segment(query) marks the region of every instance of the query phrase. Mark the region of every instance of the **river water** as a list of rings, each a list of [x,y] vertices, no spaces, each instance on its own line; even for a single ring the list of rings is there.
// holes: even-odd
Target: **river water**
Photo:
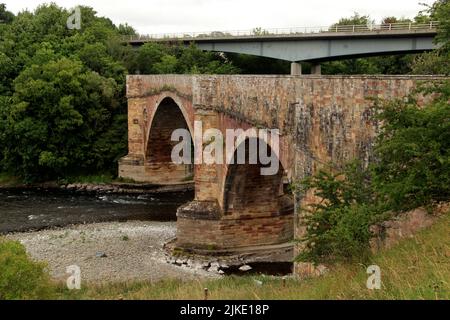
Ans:
[[[60,227],[72,224],[77,224],[97,222],[138,220],[157,221],[176,221],[176,209],[181,205],[193,199],[193,191],[159,194],[129,195],[103,194],[85,194],[65,191],[20,189],[18,190],[0,190],[0,234],[21,231],[37,230],[52,227]]]

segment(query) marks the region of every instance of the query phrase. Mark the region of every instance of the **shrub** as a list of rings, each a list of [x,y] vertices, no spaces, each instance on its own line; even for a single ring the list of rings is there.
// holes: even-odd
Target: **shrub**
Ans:
[[[302,223],[306,228],[306,232],[303,238],[299,239],[305,247],[296,259],[301,261],[326,262],[351,259],[355,257],[364,257],[367,250],[371,234],[369,230],[370,225],[377,221],[381,216],[382,209],[377,206],[371,185],[368,170],[363,169],[360,163],[354,162],[347,165],[339,172],[333,173],[328,170],[320,170],[316,175],[306,178],[295,187],[301,191],[314,190],[314,194],[322,199],[319,203],[301,207]]]
[[[375,147],[375,153],[377,161],[373,164],[373,171],[372,175],[375,189],[392,210],[398,211],[410,209],[420,206],[426,206],[434,202],[447,201],[450,197],[450,80],[439,84],[421,88],[421,93],[434,93],[434,99],[424,107],[419,106],[416,99],[388,101],[379,106],[378,118],[383,124],[382,129]]]
[[[43,263],[37,262],[30,260],[23,246],[19,242],[0,240],[0,299],[42,299],[51,298],[52,294],[49,276]]]

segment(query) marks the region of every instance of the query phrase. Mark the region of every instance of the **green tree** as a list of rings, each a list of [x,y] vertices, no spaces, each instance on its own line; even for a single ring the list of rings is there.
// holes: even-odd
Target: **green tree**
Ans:
[[[6,168],[31,181],[37,177],[46,179],[65,175],[74,170],[81,170],[93,167],[97,169],[103,156],[94,148],[98,135],[107,130],[110,123],[112,113],[110,109],[117,105],[114,101],[117,90],[117,84],[113,79],[101,77],[98,73],[84,69],[81,61],[59,58],[54,54],[46,63],[34,64],[24,70],[13,83],[15,91],[7,115],[5,132],[7,137],[15,138],[4,142],[5,152],[4,164]]]
[[[137,34],[136,30],[131,26],[126,23],[124,24],[119,24],[118,29],[118,33],[123,36],[132,36]]]
[[[369,15],[360,15],[359,13],[355,12],[354,12],[353,16],[347,18],[347,17],[342,18],[336,23],[331,26],[331,30],[332,29],[336,26],[353,25],[364,25],[373,24],[374,20],[371,19]]]
[[[160,62],[165,53],[164,52],[164,48],[160,45],[156,43],[148,42],[143,45],[139,49],[136,59],[136,70],[133,70],[137,73],[146,74],[155,74],[156,70],[154,69],[154,65],[159,62]]]
[[[412,67],[412,72],[418,74],[441,74],[450,75],[450,2],[447,0],[437,0],[430,6],[429,6],[416,17],[416,21],[424,22],[435,21],[439,21],[438,33],[434,41],[441,47],[438,50],[420,55],[411,63]]]
[[[3,23],[8,24],[12,22],[14,18],[14,14],[11,12],[6,10],[6,4],[2,3],[0,3],[0,23]]]
[[[238,71],[223,55],[204,52],[193,46],[186,47],[182,44],[168,45],[149,43],[136,50],[122,43],[122,36],[137,33],[127,24],[115,26],[110,19],[101,17],[90,7],[81,6],[82,21],[80,30],[69,30],[65,25],[71,12],[54,4],[40,5],[34,12],[22,11],[7,24],[0,25],[0,167],[19,175],[29,181],[65,177],[69,175],[96,173],[110,170],[116,174],[117,159],[126,154],[127,140],[127,112],[125,91],[126,73],[230,73]],[[0,13],[5,15],[6,7],[1,5]]]
[[[162,74],[169,74],[176,73],[176,72],[178,61],[176,57],[172,55],[164,55],[161,59],[161,61],[156,63],[155,62],[154,69],[155,73]]]
[[[81,7],[83,20],[81,30],[70,30],[66,28],[66,21],[71,12],[52,4],[39,6],[33,13],[25,11],[20,13],[4,31],[4,35],[0,40],[0,108],[0,163],[3,169],[16,173],[28,181],[54,178],[82,172],[95,172],[114,168],[114,160],[126,153],[126,99],[124,94],[126,70],[119,58],[121,51],[115,50],[119,34],[118,30],[109,19],[96,17],[95,11],[86,7]]]

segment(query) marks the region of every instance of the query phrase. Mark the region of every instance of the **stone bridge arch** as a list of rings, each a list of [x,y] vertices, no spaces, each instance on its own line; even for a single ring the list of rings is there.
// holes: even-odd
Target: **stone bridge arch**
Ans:
[[[181,99],[173,94],[163,94],[157,101],[156,107],[151,108],[152,113],[149,117],[146,133],[145,154],[145,171],[151,182],[156,183],[168,184],[192,180],[193,174],[193,164],[177,164],[172,161],[171,154],[173,147],[180,142],[171,140],[173,132],[178,129],[188,130],[191,137],[191,145],[193,145],[193,131],[192,126],[193,120],[190,119],[189,113],[183,106]],[[190,158],[193,159],[193,150],[190,150]]]
[[[278,186],[281,191],[285,190],[287,184],[290,180],[289,172],[285,168],[289,167],[287,161],[286,152],[282,149],[284,144],[284,137],[278,136],[278,142],[276,146],[274,146],[270,134],[264,137],[264,140],[259,137],[257,131],[254,131],[256,134],[250,134],[234,149],[232,154],[229,158],[233,157],[234,161],[233,162],[228,159],[225,165],[224,175],[220,189],[221,191],[221,197],[220,202],[225,215],[229,210],[229,199],[228,194],[235,178],[239,179],[240,174],[247,174],[250,172],[254,173],[254,179],[260,180],[262,186],[264,183],[263,179],[268,181],[276,177],[278,181]],[[259,157],[256,164],[248,164],[249,156],[249,148],[251,143],[257,146],[257,150],[258,156],[260,151],[259,148],[261,143],[266,144],[267,155],[273,155],[277,162],[277,173],[274,175],[262,176],[260,170],[263,166],[260,161]],[[245,149],[245,158],[247,162],[241,165],[236,164],[238,149],[242,145]],[[257,186],[261,184],[256,184]]]
[[[257,137],[248,137],[239,146],[245,145],[246,164],[228,164],[223,187],[223,214],[225,218],[230,217],[241,220],[242,226],[242,235],[237,234],[241,244],[248,246],[274,245],[275,244],[286,243],[292,240],[294,228],[293,224],[294,202],[285,185],[286,172],[277,152],[270,145],[269,140],[265,141]],[[276,173],[267,175],[262,174],[261,169],[275,164],[263,165],[258,156],[257,163],[249,163],[249,146],[252,142],[256,144],[259,154],[259,149],[264,143],[268,154],[274,153],[272,160],[276,161]],[[236,147],[234,154],[235,160],[238,152]]]
[[[171,134],[176,129],[187,129],[193,138],[194,110],[192,103],[192,97],[169,87],[164,87],[156,89],[139,87],[139,91],[131,94],[132,90],[128,90],[128,155],[119,160],[119,176],[132,179],[139,182],[145,182],[159,184],[170,184],[191,181],[193,176],[193,165],[176,164],[172,163],[170,156],[172,148],[177,142],[171,140]]]
[[[151,113],[146,117],[148,118],[146,130],[147,134],[148,135],[154,119],[157,112],[161,110],[165,105],[172,103],[176,105],[182,114],[190,132],[193,133],[194,115],[194,111],[191,100],[187,98],[177,94],[176,92],[166,91],[162,91],[162,92],[153,97],[149,98],[149,103],[154,103],[154,105],[149,107],[148,111],[146,111]]]

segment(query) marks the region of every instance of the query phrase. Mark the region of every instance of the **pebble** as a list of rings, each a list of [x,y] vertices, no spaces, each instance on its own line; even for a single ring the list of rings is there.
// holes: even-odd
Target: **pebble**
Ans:
[[[107,257],[106,253],[102,252],[96,252],[96,257],[101,258],[103,258]]]

